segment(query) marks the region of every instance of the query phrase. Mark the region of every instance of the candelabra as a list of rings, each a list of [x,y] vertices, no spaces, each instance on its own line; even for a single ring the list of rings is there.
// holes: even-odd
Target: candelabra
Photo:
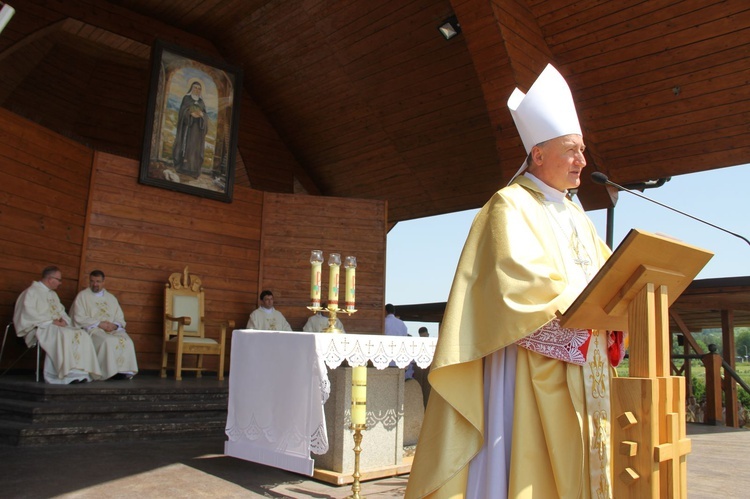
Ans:
[[[329,255],[328,265],[330,269],[329,276],[329,287],[328,302],[325,307],[321,306],[321,296],[322,280],[321,269],[323,261],[323,254],[321,250],[312,250],[310,262],[312,266],[311,271],[311,306],[306,307],[314,313],[327,313],[329,326],[323,332],[342,333],[341,329],[336,327],[338,313],[345,313],[350,316],[357,311],[355,307],[355,274],[357,265],[356,258],[352,256],[347,256],[344,265],[346,270],[345,285],[345,308],[339,308],[339,272],[341,264],[340,254],[334,253]]]

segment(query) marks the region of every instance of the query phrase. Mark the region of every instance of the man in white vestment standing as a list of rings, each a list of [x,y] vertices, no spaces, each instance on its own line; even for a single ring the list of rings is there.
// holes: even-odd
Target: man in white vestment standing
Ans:
[[[409,336],[406,324],[399,318],[395,316],[395,306],[389,303],[385,307],[385,313],[384,334],[392,336]],[[405,377],[407,380],[413,378],[414,370],[414,364],[412,361],[405,369]],[[396,367],[396,363],[392,361],[389,365],[392,367]]]
[[[408,329],[405,323],[399,318],[395,316],[395,306],[389,303],[385,307],[385,315],[384,334],[394,336],[408,336]]]
[[[250,314],[246,329],[277,331],[292,331],[291,327],[284,317],[282,313],[278,311],[274,308],[274,299],[271,290],[263,290],[260,295],[260,306]]]
[[[122,310],[117,299],[104,288],[105,276],[101,270],[93,270],[89,276],[89,287],[81,291],[77,296],[71,309],[71,314],[74,325],[81,327],[88,331],[96,349],[103,379],[114,377],[122,379],[131,379],[138,371],[134,343],[125,331],[126,324]]]
[[[61,303],[56,291],[62,282],[62,275],[59,267],[51,266],[43,270],[41,279],[22,292],[16,302],[13,319],[17,335],[24,338],[27,346],[32,347],[37,340],[45,353],[44,378],[47,383],[62,384],[85,382],[101,378],[101,372],[94,346],[89,336],[84,330],[71,326],[72,322]]]
[[[324,316],[322,312],[319,312],[308,318],[308,319],[303,327],[303,332],[324,332],[329,326],[329,317]],[[340,319],[337,316],[335,323],[335,327],[341,331],[341,333],[345,333],[344,327]],[[323,302],[322,307],[327,309],[327,303]]]
[[[526,94],[516,88],[507,103],[528,156],[508,186],[496,192],[476,216],[461,255],[448,300],[429,379],[432,388],[405,497],[526,498],[611,498],[610,375],[624,354],[620,335],[604,331],[561,328],[555,314],[568,308],[611,254],[582,209],[568,198],[568,190],[579,188],[581,172],[586,165],[583,137],[571,93],[561,74],[549,64]]]

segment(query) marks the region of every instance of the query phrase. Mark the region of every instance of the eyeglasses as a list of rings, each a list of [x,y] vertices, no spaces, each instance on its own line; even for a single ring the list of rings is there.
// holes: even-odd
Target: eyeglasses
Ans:
[[[51,279],[54,279],[58,281],[59,282],[63,282],[63,280],[64,279],[53,276],[50,276]]]

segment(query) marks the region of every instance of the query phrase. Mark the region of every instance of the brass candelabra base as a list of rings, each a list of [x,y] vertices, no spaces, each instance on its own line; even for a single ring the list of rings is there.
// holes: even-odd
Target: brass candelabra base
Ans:
[[[358,311],[355,309],[341,309],[337,307],[333,308],[329,306],[327,308],[312,306],[308,306],[307,308],[317,314],[318,312],[327,313],[328,315],[328,327],[322,332],[333,333],[343,333],[343,331],[336,327],[337,315],[339,313],[345,313],[349,316]]]
[[[346,499],[361,499],[364,497],[360,495],[361,488],[360,481],[361,476],[360,469],[360,462],[361,444],[363,436],[361,431],[366,429],[366,425],[362,424],[352,424],[350,427],[354,432],[353,438],[355,443],[354,449],[355,456],[353,477],[352,490],[352,494]]]

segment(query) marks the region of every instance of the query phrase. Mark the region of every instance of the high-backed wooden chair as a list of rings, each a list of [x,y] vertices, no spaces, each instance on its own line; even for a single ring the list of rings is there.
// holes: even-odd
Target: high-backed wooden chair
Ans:
[[[204,291],[199,277],[188,273],[188,266],[182,273],[172,273],[165,288],[165,308],[162,359],[161,378],[166,377],[169,353],[174,355],[174,370],[176,380],[182,380],[182,371],[197,371],[197,377],[201,377],[202,371],[206,370],[203,366],[203,355],[219,355],[218,379],[222,380],[224,375],[225,340],[227,328],[234,328],[234,321],[205,319],[204,302]],[[220,336],[218,340],[205,337],[204,326],[219,326]],[[196,367],[184,367],[182,358],[186,355],[197,355]]]

